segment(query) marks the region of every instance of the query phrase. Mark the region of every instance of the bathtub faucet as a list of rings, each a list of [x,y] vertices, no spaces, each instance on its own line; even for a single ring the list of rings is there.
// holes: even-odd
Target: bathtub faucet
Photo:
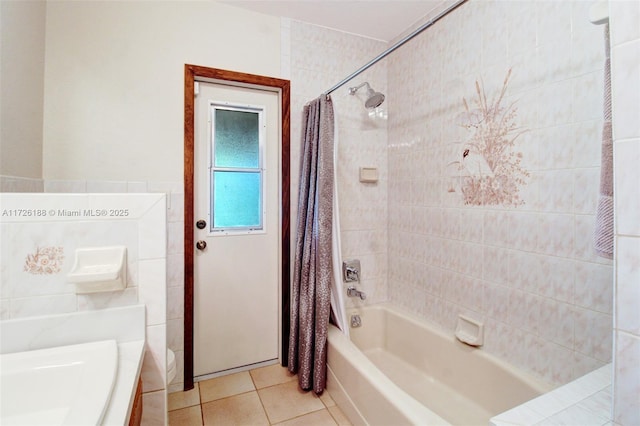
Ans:
[[[363,292],[356,289],[355,287],[351,286],[347,288],[347,295],[350,297],[358,297],[362,300],[365,300],[366,298],[366,294]]]

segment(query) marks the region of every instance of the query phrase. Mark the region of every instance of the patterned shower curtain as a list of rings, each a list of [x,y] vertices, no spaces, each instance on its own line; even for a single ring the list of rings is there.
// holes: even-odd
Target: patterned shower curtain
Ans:
[[[323,95],[305,105],[303,115],[303,133],[300,174],[296,242],[292,294],[291,321],[288,361],[289,371],[298,374],[299,386],[305,390],[313,389],[318,395],[324,390],[326,382],[327,335],[330,313],[330,289],[332,281],[332,242],[333,188],[334,111],[330,97]]]

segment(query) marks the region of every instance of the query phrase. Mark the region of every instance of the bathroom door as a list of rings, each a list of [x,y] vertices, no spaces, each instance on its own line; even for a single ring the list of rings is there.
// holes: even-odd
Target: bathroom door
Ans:
[[[195,105],[194,190],[194,240],[196,244],[194,259],[194,378],[244,369],[260,364],[277,363],[279,343],[279,178],[280,124],[278,92],[212,83],[198,83]]]

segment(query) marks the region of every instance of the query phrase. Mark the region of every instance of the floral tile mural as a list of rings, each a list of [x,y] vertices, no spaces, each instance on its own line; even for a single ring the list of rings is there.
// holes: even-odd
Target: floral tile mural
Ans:
[[[500,92],[489,99],[481,82],[475,81],[476,97],[469,101],[463,97],[464,112],[459,115],[459,123],[469,134],[457,155],[457,159],[448,164],[453,167],[453,173],[459,180],[459,189],[466,205],[492,205],[515,206],[525,204],[519,193],[522,186],[526,184],[529,172],[521,167],[522,153],[514,150],[516,139],[528,130],[516,125],[517,109],[514,103],[503,105],[511,70],[510,68],[505,78]],[[448,191],[454,192],[455,188]]]
[[[58,247],[50,246],[48,247],[37,247],[35,253],[27,255],[25,260],[24,271],[31,274],[38,275],[47,275],[59,273],[61,270],[65,256],[64,255],[64,247]]]

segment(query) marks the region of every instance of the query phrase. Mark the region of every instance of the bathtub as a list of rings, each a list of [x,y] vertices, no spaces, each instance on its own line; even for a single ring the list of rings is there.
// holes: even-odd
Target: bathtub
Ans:
[[[328,368],[327,389],[338,405],[354,424],[387,425],[433,425],[442,424],[465,425],[488,425],[491,417],[551,390],[551,386],[514,369],[483,351],[466,345],[398,308],[388,304],[382,304],[349,311],[361,315],[362,327],[350,329],[351,340],[331,324],[328,335]]]

